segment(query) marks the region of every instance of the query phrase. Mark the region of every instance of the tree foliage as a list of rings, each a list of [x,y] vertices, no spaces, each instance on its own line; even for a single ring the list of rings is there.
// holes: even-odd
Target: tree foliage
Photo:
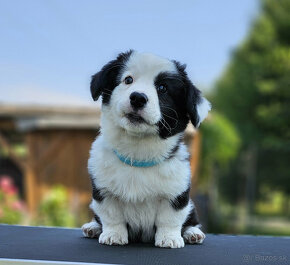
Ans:
[[[225,169],[229,162],[234,159],[236,155],[240,145],[240,139],[238,134],[236,130],[230,121],[222,115],[216,112],[212,112],[209,119],[203,124],[201,128],[202,142],[202,162],[201,167],[200,174],[203,180],[212,175],[212,170],[214,166],[218,166],[221,169]]]
[[[257,168],[258,186],[260,182],[267,183],[273,187],[283,190],[290,194],[289,168],[290,154],[290,62],[290,0],[263,0],[261,4],[261,11],[259,17],[255,20],[245,41],[233,52],[231,61],[222,77],[218,82],[212,96],[212,100],[216,109],[222,113],[232,121],[238,130],[241,136],[244,150],[253,145],[257,146],[258,150]],[[237,161],[235,167],[239,166]]]

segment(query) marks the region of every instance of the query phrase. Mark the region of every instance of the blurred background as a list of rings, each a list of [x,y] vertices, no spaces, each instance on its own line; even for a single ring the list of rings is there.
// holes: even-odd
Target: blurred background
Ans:
[[[100,104],[92,102],[89,92],[90,76],[120,52],[133,48],[139,51],[150,52],[186,63],[189,76],[212,103],[214,109],[198,131],[188,127],[185,140],[192,157],[192,196],[196,202],[204,228],[207,232],[218,233],[290,235],[290,17],[290,0],[253,0],[233,1],[229,0],[213,1],[208,0],[180,1],[92,1],[40,1],[0,0],[0,214],[0,223],[76,227],[88,221],[91,215],[88,210],[91,190],[86,167],[90,145],[99,132]]]

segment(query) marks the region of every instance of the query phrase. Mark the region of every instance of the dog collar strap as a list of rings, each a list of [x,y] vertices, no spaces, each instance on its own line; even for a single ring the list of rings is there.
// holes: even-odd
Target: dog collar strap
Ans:
[[[128,165],[134,167],[151,167],[159,164],[161,162],[154,160],[145,161],[132,159],[128,157],[126,157],[120,154],[115,150],[113,150],[113,151],[119,159],[119,160]]]

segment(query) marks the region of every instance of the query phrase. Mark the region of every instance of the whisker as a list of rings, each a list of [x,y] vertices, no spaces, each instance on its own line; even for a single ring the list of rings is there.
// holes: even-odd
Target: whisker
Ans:
[[[101,93],[108,96],[110,96],[112,95],[104,92]]]
[[[178,120],[170,116],[165,114],[166,113],[163,113],[161,114],[167,117],[176,121],[177,123],[178,121]]]
[[[163,118],[160,120],[160,122],[169,133],[171,134],[171,131],[170,126],[168,129],[166,126],[162,121],[162,120],[165,121]]]
[[[178,117],[179,119],[177,112],[173,109],[165,105],[161,104],[159,105],[165,108],[169,109],[174,112],[178,120]]]
[[[168,126],[169,129],[170,127],[170,131],[171,133],[171,128],[167,121],[163,118],[164,123]]]
[[[165,123],[169,126],[170,130],[171,133],[172,131],[172,130],[176,128],[178,123],[178,121],[176,122],[173,128],[171,128],[167,121],[164,119],[163,119]]]
[[[105,91],[109,94],[113,94],[111,93],[114,92],[108,89],[105,89],[104,87],[103,91]]]
[[[104,90],[111,93],[112,91],[108,89],[104,88],[102,89]]]
[[[177,127],[178,124],[178,120],[171,117],[170,117],[171,118],[175,120],[175,124],[173,128],[170,129],[175,129]],[[168,122],[166,122],[166,120],[164,119],[165,122],[168,124],[169,127],[171,126],[168,124]],[[168,115],[162,114],[163,115],[167,116]],[[168,116],[169,117],[169,116]]]

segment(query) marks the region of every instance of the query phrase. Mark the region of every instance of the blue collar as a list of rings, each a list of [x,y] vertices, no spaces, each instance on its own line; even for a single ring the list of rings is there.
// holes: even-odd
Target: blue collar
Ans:
[[[114,149],[113,150],[113,151],[120,160],[121,161],[126,164],[133,167],[151,167],[160,164],[161,161],[151,160],[146,161],[144,160],[137,160],[131,159],[120,154]]]

